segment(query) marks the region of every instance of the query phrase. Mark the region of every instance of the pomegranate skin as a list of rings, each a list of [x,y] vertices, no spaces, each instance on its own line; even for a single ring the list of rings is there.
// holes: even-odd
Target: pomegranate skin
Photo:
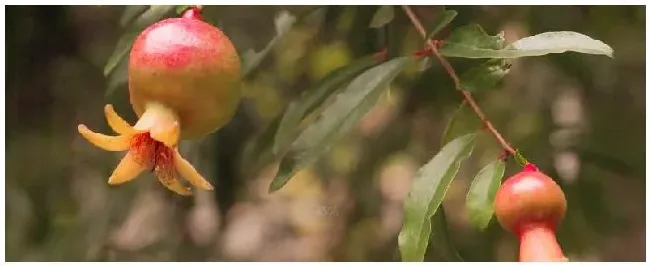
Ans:
[[[217,28],[195,17],[190,16],[181,18],[171,18],[160,21],[146,28],[135,40],[130,53],[129,72],[129,85],[130,101],[139,118],[146,110],[148,103],[162,104],[174,111],[181,126],[181,137],[185,139],[194,139],[202,137],[217,130],[230,121],[241,98],[240,79],[240,59],[235,48],[227,36]]]
[[[495,213],[500,224],[506,229],[517,234],[519,234],[528,229],[527,226],[543,224],[553,231],[559,223],[564,217],[567,207],[566,197],[560,187],[549,177],[540,171],[527,169],[507,179],[501,186],[497,192],[495,198]]]

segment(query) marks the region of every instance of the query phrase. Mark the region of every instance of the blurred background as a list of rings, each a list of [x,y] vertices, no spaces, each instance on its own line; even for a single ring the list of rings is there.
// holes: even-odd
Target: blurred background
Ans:
[[[243,84],[245,98],[231,123],[205,140],[181,143],[181,152],[217,187],[213,192],[198,192],[195,197],[180,197],[163,188],[149,172],[122,186],[110,186],[105,182],[123,154],[100,150],[81,138],[76,129],[80,122],[99,132],[111,134],[101,108],[109,102],[132,124],[135,120],[124,83],[125,71],[105,78],[103,68],[126,28],[121,21],[123,6],[7,6],[6,11],[6,260],[20,261],[398,261],[397,240],[402,218],[401,202],[407,194],[414,172],[440,150],[440,139],[448,119],[462,99],[437,63],[423,72],[407,68],[360,124],[316,163],[296,175],[283,189],[270,195],[266,192],[278,164],[253,148],[266,128],[295,99],[331,70],[379,50],[387,44],[395,54],[409,54],[422,48],[422,40],[398,7],[387,32],[367,27],[377,6],[314,7],[248,6],[205,6],[205,19],[221,27],[231,38],[241,53],[249,49],[262,50],[275,35],[274,18],[283,10],[302,17],[271,50],[269,56]],[[508,42],[546,31],[575,30],[611,45],[616,58],[570,53],[515,60],[511,73],[493,90],[474,95],[500,132],[532,161],[559,182],[567,195],[569,209],[557,235],[569,259],[577,261],[645,261],[645,244],[645,6],[447,6],[460,14],[439,36],[443,39],[452,28],[478,22],[491,35],[504,31]],[[472,179],[479,169],[501,152],[489,136],[482,136],[471,158],[464,162],[444,202],[452,244],[466,261],[516,261],[518,242],[493,220],[485,232],[471,227],[465,211],[465,195]],[[413,7],[425,23],[434,19],[436,7]],[[477,63],[470,60],[451,60],[459,72]],[[431,246],[425,259],[435,261],[444,258]],[[506,177],[519,169],[509,161]],[[173,9],[166,16],[175,16]]]

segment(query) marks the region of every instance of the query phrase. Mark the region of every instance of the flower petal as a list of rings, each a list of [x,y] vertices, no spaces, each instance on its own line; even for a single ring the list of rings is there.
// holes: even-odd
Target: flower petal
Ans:
[[[183,185],[173,171],[160,171],[158,167],[155,171],[155,175],[160,182],[162,184],[170,190],[180,195],[187,196],[192,195],[192,191],[187,187]]]
[[[124,135],[131,135],[135,133],[131,125],[127,122],[120,116],[118,115],[110,104],[107,104],[104,109],[105,114],[107,121],[109,125],[116,133]]]
[[[176,121],[171,125],[166,127],[157,125],[153,126],[150,131],[150,136],[155,140],[163,143],[168,147],[175,147],[178,143],[180,136],[180,124]]]
[[[179,174],[193,185],[199,188],[207,190],[212,190],[213,186],[199,173],[197,171],[189,162],[182,157],[178,150],[175,150],[174,159],[174,164]]]
[[[124,183],[132,180],[145,170],[145,168],[133,160],[133,156],[132,152],[128,152],[124,158],[120,162],[113,172],[111,176],[108,181],[109,184],[114,185]]]
[[[84,125],[79,125],[78,128],[79,133],[86,139],[93,144],[98,147],[108,151],[123,151],[128,149],[129,147],[130,136],[125,135],[115,136],[108,136],[100,133],[96,133],[90,130]]]

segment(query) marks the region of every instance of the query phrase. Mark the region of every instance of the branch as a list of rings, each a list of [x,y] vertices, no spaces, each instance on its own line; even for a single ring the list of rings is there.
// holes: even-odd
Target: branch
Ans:
[[[455,89],[461,93],[466,101],[483,123],[486,129],[493,135],[496,140],[509,155],[515,155],[516,151],[501,135],[492,124],[476,102],[469,91],[463,90],[460,84],[460,79],[451,65],[440,53],[437,47],[432,40],[428,39],[427,38],[426,43],[431,52],[436,56],[438,60],[452,79],[454,83]],[[404,11],[416,29],[424,40],[426,38],[427,34],[422,24],[409,6],[402,6]]]

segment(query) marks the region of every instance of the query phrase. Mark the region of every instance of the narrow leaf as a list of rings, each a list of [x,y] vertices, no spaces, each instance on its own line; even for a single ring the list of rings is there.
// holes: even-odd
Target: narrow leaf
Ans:
[[[435,214],[441,204],[450,185],[459,170],[461,162],[470,155],[473,149],[474,141],[476,135],[472,133],[460,137],[450,142],[442,148],[440,152],[436,155],[416,173],[414,181],[412,185],[408,196],[404,202],[404,206],[405,212],[403,226],[398,238],[399,246],[403,261],[422,261],[424,257],[432,230],[431,219]]]
[[[482,127],[482,122],[464,100],[456,109],[450,118],[445,129],[441,138],[441,147],[445,145],[457,137],[478,131]]]
[[[332,144],[350,131],[357,123],[376,103],[380,96],[387,88],[390,83],[412,58],[408,57],[399,57],[369,69],[352,81],[343,92],[336,96],[334,102],[325,109],[318,119],[301,133],[291,145],[287,154],[281,161],[278,172],[270,186],[270,191],[276,191],[286,184],[296,172],[313,162],[330,148]]]
[[[488,90],[494,87],[511,69],[511,65],[502,59],[492,59],[463,73],[460,77],[460,83],[462,88],[468,91],[474,92],[482,90]]]
[[[107,87],[105,91],[105,97],[110,97],[115,90],[122,85],[126,84],[128,80],[128,60],[121,60],[112,72],[107,77]]]
[[[486,165],[475,177],[467,194],[467,209],[469,221],[479,230],[484,230],[488,225],[493,215],[494,209],[494,199],[501,182],[505,169],[505,164],[500,158]]]
[[[132,43],[139,33],[138,31],[132,31],[123,34],[121,38],[119,39],[115,49],[113,53],[109,58],[104,68],[104,75],[109,76],[115,69],[122,60],[126,58],[129,53]]]
[[[276,154],[272,152],[273,139],[277,132],[280,123],[281,117],[277,116],[270,122],[260,134],[255,137],[253,141],[248,144],[245,149],[245,156],[243,156],[243,165],[246,165],[249,172],[255,172],[256,169],[274,158]]]
[[[120,26],[125,27],[130,23],[137,17],[142,14],[149,9],[150,6],[146,5],[129,5],[131,6],[126,6],[120,18]]]
[[[434,38],[437,33],[450,23],[451,23],[458,13],[454,10],[445,10],[441,13],[436,15],[435,19],[431,22],[429,27],[430,31],[428,35],[427,34],[427,39]]]
[[[392,6],[381,6],[376,12],[373,17],[370,23],[369,27],[374,28],[380,28],[391,22],[394,18],[394,7]]]
[[[548,32],[529,37],[523,38],[511,44],[513,48],[520,51],[527,56],[545,55],[549,53],[561,53],[569,51],[591,54],[605,55],[609,57],[613,57],[613,49],[609,46],[601,41],[593,39],[590,37],[576,32],[564,31],[560,31],[558,32]]]
[[[289,31],[296,21],[296,17],[292,15],[287,11],[282,11],[275,17],[275,22],[276,36],[268,43],[266,47],[259,52],[256,52],[252,49],[245,52],[242,56],[242,70],[243,76],[247,76],[265,59],[267,55],[271,50],[284,35]]]
[[[423,57],[418,63],[418,71],[423,72],[430,68],[432,64],[431,62],[431,58],[427,56],[428,57]]]
[[[503,49],[478,45],[470,40],[465,42],[462,38],[458,38],[446,40],[440,50],[441,54],[448,57],[479,58],[513,58],[535,56],[540,56],[552,53],[576,52],[589,54],[604,55],[609,57],[613,57],[613,51],[611,47],[600,41],[591,38],[585,35],[574,32],[563,31],[561,32],[548,32],[524,38],[517,41],[509,45]]]
[[[488,35],[480,25],[476,24],[469,24],[455,29],[444,42],[441,51],[452,45],[462,45],[466,47],[471,47],[477,49],[485,49],[496,50],[504,47],[505,41],[503,34],[492,36]]]
[[[328,98],[337,91],[346,83],[369,68],[379,63],[375,55],[371,55],[360,59],[345,66],[339,68],[329,73],[323,78],[312,88],[311,88],[296,101],[291,103],[284,113],[277,132],[274,143],[273,150],[276,154],[287,145],[289,141],[295,139],[296,128],[303,119],[310,113],[318,107]]]
[[[184,11],[185,12],[188,9],[192,7],[191,5],[178,5],[175,10],[175,11],[178,15],[182,15]]]
[[[437,211],[432,219],[432,228],[431,239],[430,243],[435,250],[447,261],[454,261],[459,262],[464,261],[460,255],[453,244],[446,217],[445,209],[443,205],[441,205],[438,211]]]

